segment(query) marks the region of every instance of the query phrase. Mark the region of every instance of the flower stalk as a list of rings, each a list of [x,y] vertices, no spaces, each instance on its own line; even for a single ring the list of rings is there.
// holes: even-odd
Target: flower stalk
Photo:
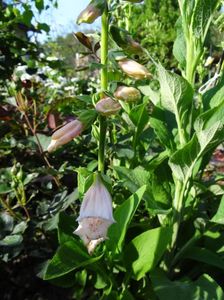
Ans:
[[[108,17],[108,6],[106,3],[106,6],[102,15],[101,43],[101,62],[102,66],[101,73],[101,87],[102,99],[104,95],[103,91],[107,90],[108,84],[108,70],[107,66],[108,50],[108,24],[109,26]],[[99,141],[98,162],[98,172],[104,173],[105,148],[106,138],[107,124],[106,117],[101,115],[100,117],[99,115],[99,128],[100,134]]]

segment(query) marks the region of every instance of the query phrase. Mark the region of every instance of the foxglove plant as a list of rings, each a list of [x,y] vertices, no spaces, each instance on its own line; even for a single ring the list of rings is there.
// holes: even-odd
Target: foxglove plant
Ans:
[[[176,288],[181,293],[190,286],[186,294],[194,298],[197,293],[204,295],[204,285],[213,286],[222,294],[214,279],[201,271],[202,262],[209,269],[208,264],[213,265],[210,274],[220,265],[223,269],[222,252],[222,245],[217,253],[212,253],[214,247],[210,240],[218,240],[221,236],[216,236],[215,226],[223,225],[222,215],[224,200],[221,201],[218,213],[210,220],[205,206],[204,193],[207,188],[209,200],[213,191],[208,189],[201,178],[210,153],[224,140],[224,123],[223,85],[223,80],[213,89],[200,96],[196,92],[200,82],[196,82],[197,67],[203,55],[203,48],[212,13],[218,6],[218,0],[210,1],[204,6],[204,1],[179,1],[182,31],[175,43],[174,52],[180,64],[182,76],[166,70],[162,65],[152,60],[158,76],[154,79],[146,67],[128,56],[132,49],[124,44],[128,40],[132,46],[136,45],[126,31],[112,27],[111,34],[120,48],[108,53],[108,8],[106,4],[102,17],[101,52],[101,91],[93,99],[95,109],[98,113],[98,126],[94,133],[98,142],[98,171],[88,191],[85,184],[92,178],[92,167],[85,169],[87,178],[80,194],[84,194],[78,221],[79,225],[75,232],[82,240],[91,255],[99,243],[106,240],[103,254],[90,259],[73,240],[61,245],[56,256],[51,263],[54,269],[60,261],[58,277],[66,275],[68,269],[73,272],[75,267],[85,266],[86,270],[90,269],[90,278],[94,278],[94,283],[99,287],[99,282],[95,282],[94,271],[103,281],[103,297],[116,299],[137,298],[139,290],[143,299],[167,299],[168,292],[172,294],[171,299],[175,298]],[[122,140],[126,148],[119,155],[123,158],[117,159],[118,165],[106,172],[120,179],[118,186],[122,191],[116,198],[118,204],[114,214],[115,224],[112,211],[112,198],[103,181],[105,174],[105,153],[106,141],[108,137],[116,143],[110,142],[111,148],[120,150],[119,137],[116,136],[116,127],[118,119],[126,122],[128,128],[118,135],[125,133],[132,143],[131,147]],[[124,74],[117,73],[120,78],[108,83],[108,61],[120,67]],[[63,248],[65,254],[72,253],[75,263],[68,263],[68,259],[63,257]],[[142,198],[144,203],[138,211],[134,222],[129,226]],[[114,117],[120,103],[125,112]],[[126,192],[131,192],[131,197],[121,202],[121,198],[126,196]],[[113,126],[113,131],[107,137],[107,129]],[[137,88],[128,85],[134,85],[133,80],[144,80],[136,83]],[[223,61],[220,62],[219,73],[223,68]],[[139,3],[143,1],[130,0],[128,2]],[[216,203],[216,193],[211,205]],[[140,102],[141,93],[146,96]],[[138,286],[138,292],[134,292],[134,286]],[[208,297],[214,298],[213,290]],[[157,91],[151,88],[160,86]],[[140,100],[136,106],[133,102]],[[111,115],[112,122],[107,118]]]

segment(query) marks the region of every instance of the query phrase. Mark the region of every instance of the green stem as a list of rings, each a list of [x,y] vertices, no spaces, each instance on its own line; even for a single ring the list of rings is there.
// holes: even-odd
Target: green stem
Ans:
[[[203,234],[198,231],[196,231],[195,235],[190,239],[188,241],[178,252],[173,259],[171,263],[171,267],[175,266],[179,260],[190,247],[202,236],[202,235]]]
[[[191,85],[194,86],[195,76],[195,59],[194,42],[193,44],[192,39],[191,37],[185,42],[187,42],[187,46],[186,61],[186,78]]]
[[[175,246],[177,237],[178,235],[179,227],[181,222],[181,218],[183,202],[183,184],[182,182],[178,180],[176,183],[175,188],[175,194],[173,204],[173,233],[172,237],[171,248],[172,248]]]
[[[102,25],[101,40],[101,64],[103,65],[101,71],[101,88],[102,94],[101,93],[102,98],[104,95],[104,91],[107,90],[108,86],[108,70],[107,66],[108,50],[108,8],[106,7],[102,16],[102,22],[101,20]],[[104,174],[105,147],[106,139],[107,123],[106,119],[104,116],[100,116],[99,119],[99,128],[100,134],[99,141],[98,162],[98,171]]]

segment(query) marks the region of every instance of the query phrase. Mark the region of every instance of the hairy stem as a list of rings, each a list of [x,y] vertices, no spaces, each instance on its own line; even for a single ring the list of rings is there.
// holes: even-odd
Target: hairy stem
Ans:
[[[101,64],[103,65],[101,71],[101,88],[102,92],[101,96],[103,97],[104,95],[104,91],[107,90],[108,84],[108,71],[107,67],[108,47],[108,8],[106,7],[102,16],[102,22],[101,43]],[[102,173],[104,173],[105,150],[106,137],[107,125],[106,117],[102,116],[99,116],[99,128],[100,134],[99,141],[98,162],[98,171]]]

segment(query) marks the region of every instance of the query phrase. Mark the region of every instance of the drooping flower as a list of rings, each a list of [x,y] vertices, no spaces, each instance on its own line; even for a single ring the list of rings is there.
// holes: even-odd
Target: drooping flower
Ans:
[[[100,175],[96,174],[95,178],[93,183],[86,193],[83,200],[81,207],[79,216],[77,220],[79,224],[78,228],[73,232],[78,235],[83,241],[87,248],[89,253],[91,254],[99,243],[107,239],[107,232],[108,228],[111,224],[115,222],[113,217],[112,206],[112,199],[110,194],[100,178]]]
[[[86,23],[90,24],[94,22],[99,16],[101,16],[104,10],[105,6],[105,0],[92,0],[89,4],[79,15],[77,19],[77,24]]]
[[[52,152],[62,145],[63,145],[69,142],[76,137],[81,133],[84,127],[82,123],[78,120],[75,120],[68,123],[58,130],[54,132],[50,143],[47,149],[48,152]]]
[[[141,94],[139,90],[133,87],[123,86],[119,86],[114,93],[114,97],[120,100],[128,102],[132,102],[139,101],[141,98]]]
[[[121,109],[121,105],[116,101],[109,97],[105,97],[97,102],[95,107],[96,111],[100,113],[101,115],[108,116],[115,114]]]
[[[118,63],[123,72],[127,74],[129,76],[135,79],[142,79],[149,78],[152,76],[148,70],[144,66],[133,60],[126,58],[125,59],[119,60]]]

